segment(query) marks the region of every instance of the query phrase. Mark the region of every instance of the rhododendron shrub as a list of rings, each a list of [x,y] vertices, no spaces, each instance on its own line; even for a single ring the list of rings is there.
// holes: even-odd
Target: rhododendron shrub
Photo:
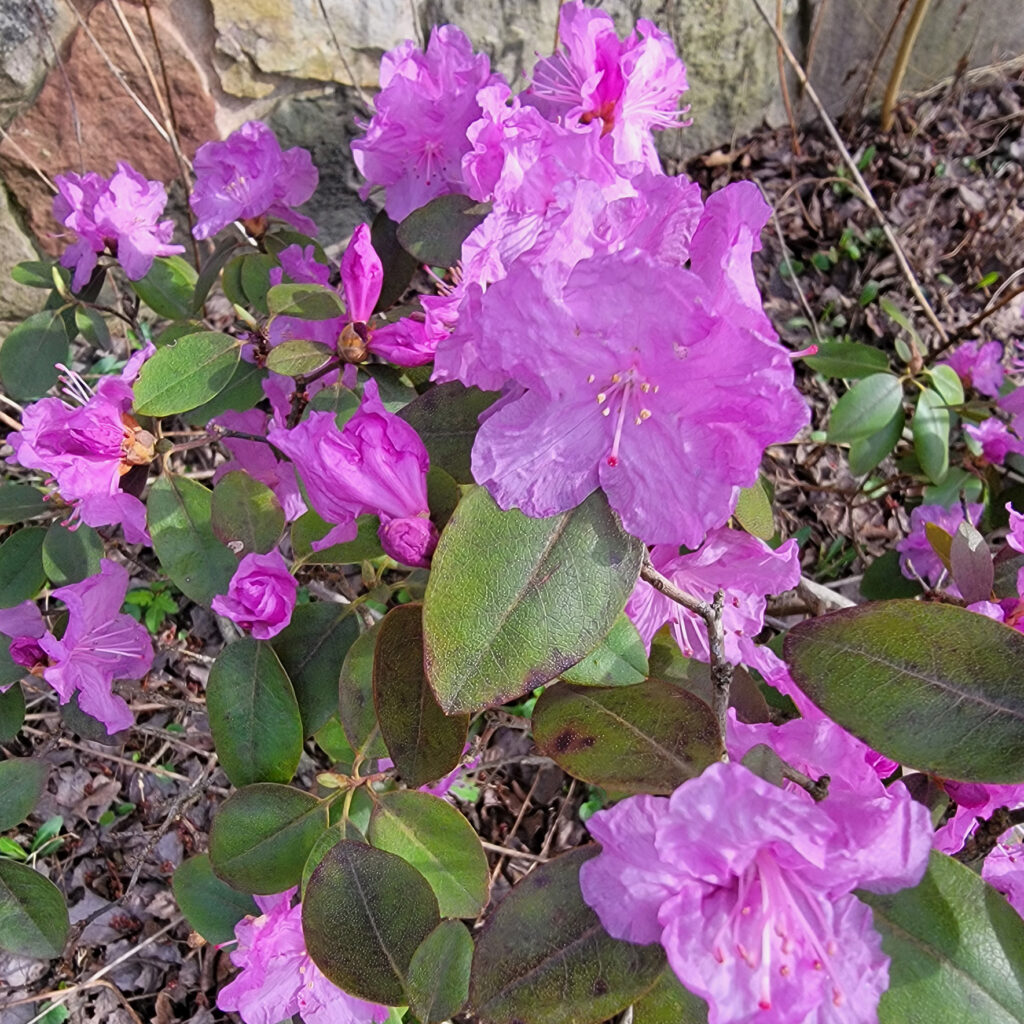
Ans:
[[[660,166],[656,133],[685,126],[686,68],[672,41],[651,21],[617,28],[609,14],[573,0],[560,6],[559,42],[514,90],[455,25],[384,54],[378,95],[352,149],[369,199],[384,208],[347,238],[324,238],[299,210],[318,185],[313,158],[254,121],[196,151],[190,195],[201,266],[189,267],[162,214],[166,189],[120,162],[114,175],[58,174],[54,214],[68,232],[60,266],[34,267],[32,279],[55,285],[46,309],[0,347],[0,378],[11,391],[0,503],[0,743],[25,754],[24,695],[33,698],[33,726],[119,739],[126,764],[161,727],[210,728],[219,803],[209,836],[197,833],[172,887],[194,937],[220,948],[217,1006],[248,1024],[478,1021],[601,1024],[631,1009],[636,1023],[676,1019],[783,1024],[982,1020],[991,1004],[1024,1021],[1023,814],[1024,521],[1003,485],[1020,454],[1024,400],[1011,342],[980,339],[903,359],[848,339],[793,353],[767,315],[754,271],[771,208],[753,182],[731,181],[712,193]],[[772,517],[774,470],[786,444],[822,437],[863,481],[891,450],[900,457],[902,490],[886,496],[900,537],[865,573],[864,591],[882,599],[832,612],[847,600],[810,579],[815,556]],[[57,958],[69,933],[53,876],[0,856],[0,950]],[[549,835],[522,851],[527,805],[505,847],[482,839],[506,732],[528,806],[538,751],[572,780]],[[845,384],[822,436],[800,391],[800,360]],[[30,793],[40,774],[27,756],[0,761],[0,779]],[[583,835],[573,800],[586,791],[583,847],[550,857],[554,837]],[[516,885],[492,892],[499,862],[518,856]],[[177,679],[178,657],[199,657],[203,673]],[[115,339],[96,327],[102,311],[116,310]]]

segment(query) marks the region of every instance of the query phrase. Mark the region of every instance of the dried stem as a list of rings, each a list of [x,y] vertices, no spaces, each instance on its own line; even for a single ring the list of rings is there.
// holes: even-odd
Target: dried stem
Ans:
[[[999,807],[988,819],[979,819],[979,824],[973,835],[959,852],[953,855],[955,859],[966,865],[979,870],[982,862],[995,847],[1000,836],[1016,825],[1024,824],[1024,807],[1012,811],[1005,807]]]
[[[649,554],[645,553],[640,576],[662,594],[700,617],[707,626],[712,686],[712,709],[724,743],[726,732],[727,712],[733,675],[733,666],[725,659],[723,622],[724,590],[718,590],[711,604],[682,591],[653,566]]]
[[[904,32],[894,65],[888,81],[883,100],[881,116],[881,126],[883,131],[888,132],[892,129],[895,118],[895,108],[902,83],[909,63],[910,55],[930,5],[930,0],[917,0],[909,22]]]

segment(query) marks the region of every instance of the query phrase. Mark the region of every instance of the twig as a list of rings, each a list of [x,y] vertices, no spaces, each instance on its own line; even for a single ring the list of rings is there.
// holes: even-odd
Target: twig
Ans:
[[[802,787],[817,803],[822,801],[827,797],[831,779],[830,775],[822,775],[816,781],[783,761],[781,769],[783,777]]]
[[[541,772],[537,772],[534,776],[533,781],[514,822],[512,828],[508,834],[509,838],[513,838],[518,830],[529,806],[532,796],[541,776]],[[504,855],[498,858],[491,873],[490,880],[490,885],[493,885],[504,863],[505,857]]]
[[[712,708],[723,742],[726,734],[727,713],[734,668],[726,659],[724,653],[724,631],[723,624],[724,590],[718,590],[712,604],[684,592],[659,572],[652,564],[649,554],[645,553],[640,576],[662,594],[700,617],[707,627],[712,687]]]
[[[797,125],[795,119],[786,77],[784,56],[780,46],[776,47],[779,82],[783,101],[791,133],[791,150],[794,155],[801,155],[801,150]],[[776,25],[781,35],[784,26],[783,15],[783,0],[776,0]]]
[[[545,862],[546,859],[536,854],[525,851],[518,851],[502,846],[481,840],[480,845],[486,850],[500,854],[511,859],[520,859],[538,862]]]
[[[1024,292],[1024,285],[1021,285],[1005,294],[995,303],[986,307],[982,312],[973,318],[966,324],[956,330],[948,341],[935,351],[935,355],[939,355],[954,343],[973,331],[985,320],[1007,305],[1015,298]]]
[[[818,95],[811,85],[799,62],[761,5],[760,0],[752,0],[753,5],[778,42],[810,101],[817,111],[839,151],[854,181],[863,194],[863,200],[874,215],[890,245],[910,289],[926,317],[935,329],[942,342],[948,341],[948,335],[926,297],[895,234],[873,196],[870,189]]]
[[[1024,824],[1024,807],[1012,811],[1005,807],[999,807],[988,819],[978,819],[979,823],[973,835],[959,852],[953,855],[955,860],[977,869],[997,844],[999,837],[1016,825]]]
[[[883,100],[881,115],[881,127],[884,132],[891,132],[895,117],[895,107],[900,89],[909,63],[910,55],[930,5],[930,0],[916,0],[909,22],[903,34],[894,64],[886,88]]]
[[[112,762],[131,769],[150,773],[164,779],[171,779],[187,782],[193,781],[186,776],[170,770],[159,767],[153,767],[141,762],[135,762],[111,753],[96,750],[77,743],[65,737],[58,737],[57,741],[60,745],[73,748],[100,759]],[[49,734],[24,725],[23,730],[27,734],[45,737]]]
[[[829,609],[841,609],[854,607],[856,602],[833,590],[802,575],[795,589],[797,594],[813,608],[822,607]]]
[[[556,830],[566,808],[570,803],[574,794],[577,780],[573,777],[570,782],[569,789],[559,808],[555,818],[547,832],[539,855],[542,859],[546,859],[555,835]]]

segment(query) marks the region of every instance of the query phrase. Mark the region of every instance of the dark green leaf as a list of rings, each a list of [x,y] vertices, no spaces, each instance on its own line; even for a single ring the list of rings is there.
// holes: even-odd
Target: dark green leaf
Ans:
[[[373,247],[381,261],[383,269],[383,283],[380,296],[375,307],[375,312],[388,309],[402,297],[418,267],[418,261],[402,247],[397,238],[398,224],[389,218],[383,209],[374,218],[371,228],[371,240]]]
[[[469,725],[469,715],[446,716],[430,689],[424,674],[421,604],[415,603],[393,608],[381,623],[377,635],[373,667],[374,705],[382,736],[397,770],[407,785],[418,786],[439,779],[457,766],[463,750]]]
[[[143,366],[135,385],[135,410],[138,414],[161,417],[185,412],[210,401],[231,382],[238,363],[241,345],[240,340],[218,332],[203,331],[185,335],[172,344],[158,350]]]
[[[373,701],[373,673],[374,655],[380,624],[362,634],[353,642],[341,666],[339,696],[339,717],[346,736],[353,750],[362,752],[365,758],[379,758],[387,756],[388,752],[380,732]]]
[[[404,248],[421,263],[439,267],[452,267],[461,258],[462,242],[485,218],[491,210],[491,203],[479,203],[467,196],[450,194],[435,198],[406,217],[397,227],[397,239]]]
[[[343,839],[349,839],[365,844],[366,838],[352,821],[347,819],[342,819],[333,824],[318,837],[311,850],[304,865],[300,887],[300,895],[304,896],[309,879],[314,871],[329,849]]]
[[[335,353],[325,344],[302,339],[289,339],[272,348],[267,358],[267,366],[271,371],[285,376],[296,377],[311,373],[325,364]]]
[[[209,606],[214,596],[227,593],[228,586],[237,566],[236,558],[214,535],[211,525],[212,493],[201,484],[185,477],[165,475],[159,478],[150,489],[147,504],[149,529],[152,537],[154,550],[164,571],[185,595],[197,603]]]
[[[952,406],[961,405],[965,399],[963,385],[957,372],[950,365],[940,365],[925,371],[931,381],[931,386],[941,397],[946,404]]]
[[[473,828],[458,810],[443,799],[418,791],[400,790],[380,796],[371,817],[368,838],[373,846],[401,856],[426,878],[437,899],[442,917],[475,918],[484,910],[489,895],[489,869],[483,849]]]
[[[50,290],[54,287],[54,281],[53,272],[55,264],[49,261],[21,261],[11,269],[10,276],[16,282],[25,286]]]
[[[666,967],[652,989],[633,1006],[633,1024],[708,1024],[708,1007],[704,1000],[690,992],[681,983],[670,967]]]
[[[25,714],[25,702],[24,693],[19,681],[25,673],[24,667],[15,664],[9,657],[6,643],[0,640],[0,685],[14,684],[4,692],[0,692],[0,743],[8,743],[16,737],[22,726]]]
[[[268,295],[270,287],[270,271],[279,266],[279,262],[275,256],[269,253],[248,252],[241,258],[239,282],[248,304],[259,313],[265,315],[269,312]]]
[[[328,825],[326,806],[312,795],[287,786],[261,782],[239,790],[221,805],[214,820],[210,836],[210,858],[215,873],[237,891],[259,894],[275,894],[299,883],[305,861],[316,840]]]
[[[20,523],[46,514],[52,510],[52,503],[45,502],[43,493],[31,485],[18,483],[0,483],[0,526]]]
[[[42,562],[45,573],[52,583],[58,586],[79,582],[99,573],[101,559],[104,552],[103,540],[93,528],[80,524],[73,530],[55,522],[48,528],[42,547]]]
[[[226,386],[211,400],[191,410],[186,411],[183,416],[188,423],[193,425],[204,426],[213,418],[227,411],[246,411],[255,407],[264,397],[262,382],[268,378],[267,371],[248,362],[239,361]]]
[[[77,328],[82,337],[91,344],[99,348],[109,348],[111,340],[110,332],[105,320],[97,311],[83,307],[77,307],[75,311],[75,319]]]
[[[861,606],[800,623],[787,634],[784,651],[793,678],[812,701],[830,717],[887,757],[944,778],[991,783],[1024,783],[1024,692],[1020,685],[1020,667],[1024,662],[1024,635],[986,617],[951,605],[899,600]]]
[[[29,758],[12,758],[0,762],[0,832],[6,831],[21,823],[35,808],[46,782],[48,765],[45,761]]]
[[[193,311],[193,302],[198,276],[194,268],[179,256],[156,257],[150,270],[142,279],[130,282],[133,289],[143,302],[160,317],[173,320],[188,318]]]
[[[461,921],[447,920],[441,922],[419,946],[410,963],[407,985],[411,1007],[421,1021],[429,1023],[446,1021],[459,1011],[467,1001],[473,949],[473,941],[467,928]]]
[[[587,782],[621,792],[668,794],[722,756],[722,745],[710,706],[686,691],[663,681],[651,679],[630,687],[579,687],[558,683],[544,691],[535,707],[532,718],[535,743],[542,754],[551,757],[568,773]]]
[[[505,703],[553,679],[588,654],[611,629],[639,575],[642,543],[625,533],[600,490],[566,513],[544,519],[530,519],[517,510],[500,511],[484,487],[471,490],[460,502],[435,551],[424,607],[425,664],[431,685],[447,713],[474,710]]]
[[[867,377],[886,371],[888,367],[888,359],[881,350],[861,343],[848,341],[826,341],[818,343],[818,354],[804,357],[804,362],[813,369],[829,377],[856,379]]]
[[[237,892],[215,875],[208,854],[203,853],[182,862],[174,873],[172,885],[175,898],[191,928],[212,944],[228,943],[235,939],[234,926],[246,915],[259,916],[260,910],[250,895]]]
[[[917,581],[909,579],[902,574],[899,565],[899,552],[889,550],[869,565],[860,584],[861,596],[869,601],[878,601],[896,598],[909,598],[922,594],[922,587]]]
[[[912,429],[915,451],[922,468],[931,481],[937,484],[942,482],[949,468],[949,447],[950,413],[942,396],[929,388],[920,393],[912,422]]]
[[[891,420],[884,426],[870,436],[851,443],[848,454],[848,462],[852,473],[859,476],[868,473],[889,454],[900,440],[906,421],[905,413],[901,405]]]
[[[647,655],[643,641],[635,627],[625,614],[620,614],[609,633],[593,651],[573,667],[562,673],[561,678],[566,682],[582,686],[623,686],[638,683],[647,678],[649,669]]]
[[[309,510],[292,524],[291,537],[294,557],[304,564],[352,564],[379,557],[383,554],[378,534],[380,523],[378,516],[363,515],[357,518],[358,535],[351,541],[338,544],[314,552],[312,542],[323,538],[332,527],[317,515],[314,510]]]
[[[211,730],[220,763],[231,782],[238,787],[257,782],[289,782],[294,774],[302,752],[303,728],[293,686],[269,642],[244,638],[224,647],[210,670],[206,698]]]
[[[51,882],[27,865],[0,858],[0,948],[17,955],[40,958],[53,958],[60,956],[67,938],[69,927],[68,911],[61,893]]]
[[[328,979],[348,993],[368,1001],[394,1005],[406,1003],[406,980],[410,963],[418,947],[440,922],[437,902],[427,881],[411,865],[396,855],[349,840],[342,840],[329,849],[309,879],[302,905],[303,930],[309,954]]]
[[[191,311],[196,314],[201,313],[210,290],[227,262],[244,244],[236,237],[230,237],[221,241],[213,252],[203,265],[197,277],[191,304]]]
[[[882,933],[884,952],[891,957],[889,989],[883,994],[878,1015],[882,1024],[905,1024],[912,1021],[955,1022],[959,1024],[1020,1024],[1024,1019],[1024,922],[1003,896],[984,882],[974,872],[943,854],[933,851],[928,872],[919,886],[886,896],[859,891],[857,895],[872,907],[875,927]]]
[[[42,311],[31,316],[13,328],[0,345],[0,380],[10,396],[19,400],[35,399],[43,396],[57,381],[59,372],[54,365],[58,363],[67,364],[70,358],[68,330],[62,318],[49,311]]]
[[[0,608],[10,608],[28,599],[34,598],[46,581],[42,558],[42,549],[46,533],[44,527],[26,527],[10,535],[0,546]]]
[[[293,685],[300,709],[304,732],[307,736],[317,732],[339,709],[339,673],[346,656],[359,634],[359,621],[351,606],[325,601],[296,606],[289,626],[274,638],[273,646]]]
[[[280,284],[270,288],[267,294],[268,307],[272,315],[284,315],[312,321],[319,321],[346,317],[346,312],[343,302],[336,291],[326,286],[315,284]]]
[[[902,386],[898,377],[889,373],[875,373],[862,379],[840,398],[831,415],[828,431],[828,440],[832,442],[851,442],[867,438],[886,427],[895,416],[902,402]]]
[[[580,894],[578,878],[580,866],[600,851],[595,845],[576,849],[538,866],[514,887],[487,920],[478,935],[470,983],[470,1006],[485,1024],[596,1024],[614,1016],[649,990],[665,966],[664,952],[659,944],[641,946],[611,938]]]
[[[285,515],[273,491],[266,485],[239,469],[224,475],[214,487],[211,505],[211,528],[215,536],[240,558],[251,553],[265,554],[275,548],[285,528]]]
[[[482,391],[474,387],[468,388],[458,382],[448,382],[432,387],[400,410],[399,416],[416,429],[427,449],[432,467],[442,468],[460,484],[474,483],[471,469],[471,450],[479,427],[478,416],[497,400],[499,393]]]

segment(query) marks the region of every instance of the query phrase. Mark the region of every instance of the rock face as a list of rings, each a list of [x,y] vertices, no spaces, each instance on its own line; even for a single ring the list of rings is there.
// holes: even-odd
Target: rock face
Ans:
[[[21,319],[39,310],[45,292],[16,283],[11,277],[11,269],[19,262],[38,259],[37,254],[10,207],[5,191],[0,187],[0,321]],[[0,322],[0,337],[7,332]]]

